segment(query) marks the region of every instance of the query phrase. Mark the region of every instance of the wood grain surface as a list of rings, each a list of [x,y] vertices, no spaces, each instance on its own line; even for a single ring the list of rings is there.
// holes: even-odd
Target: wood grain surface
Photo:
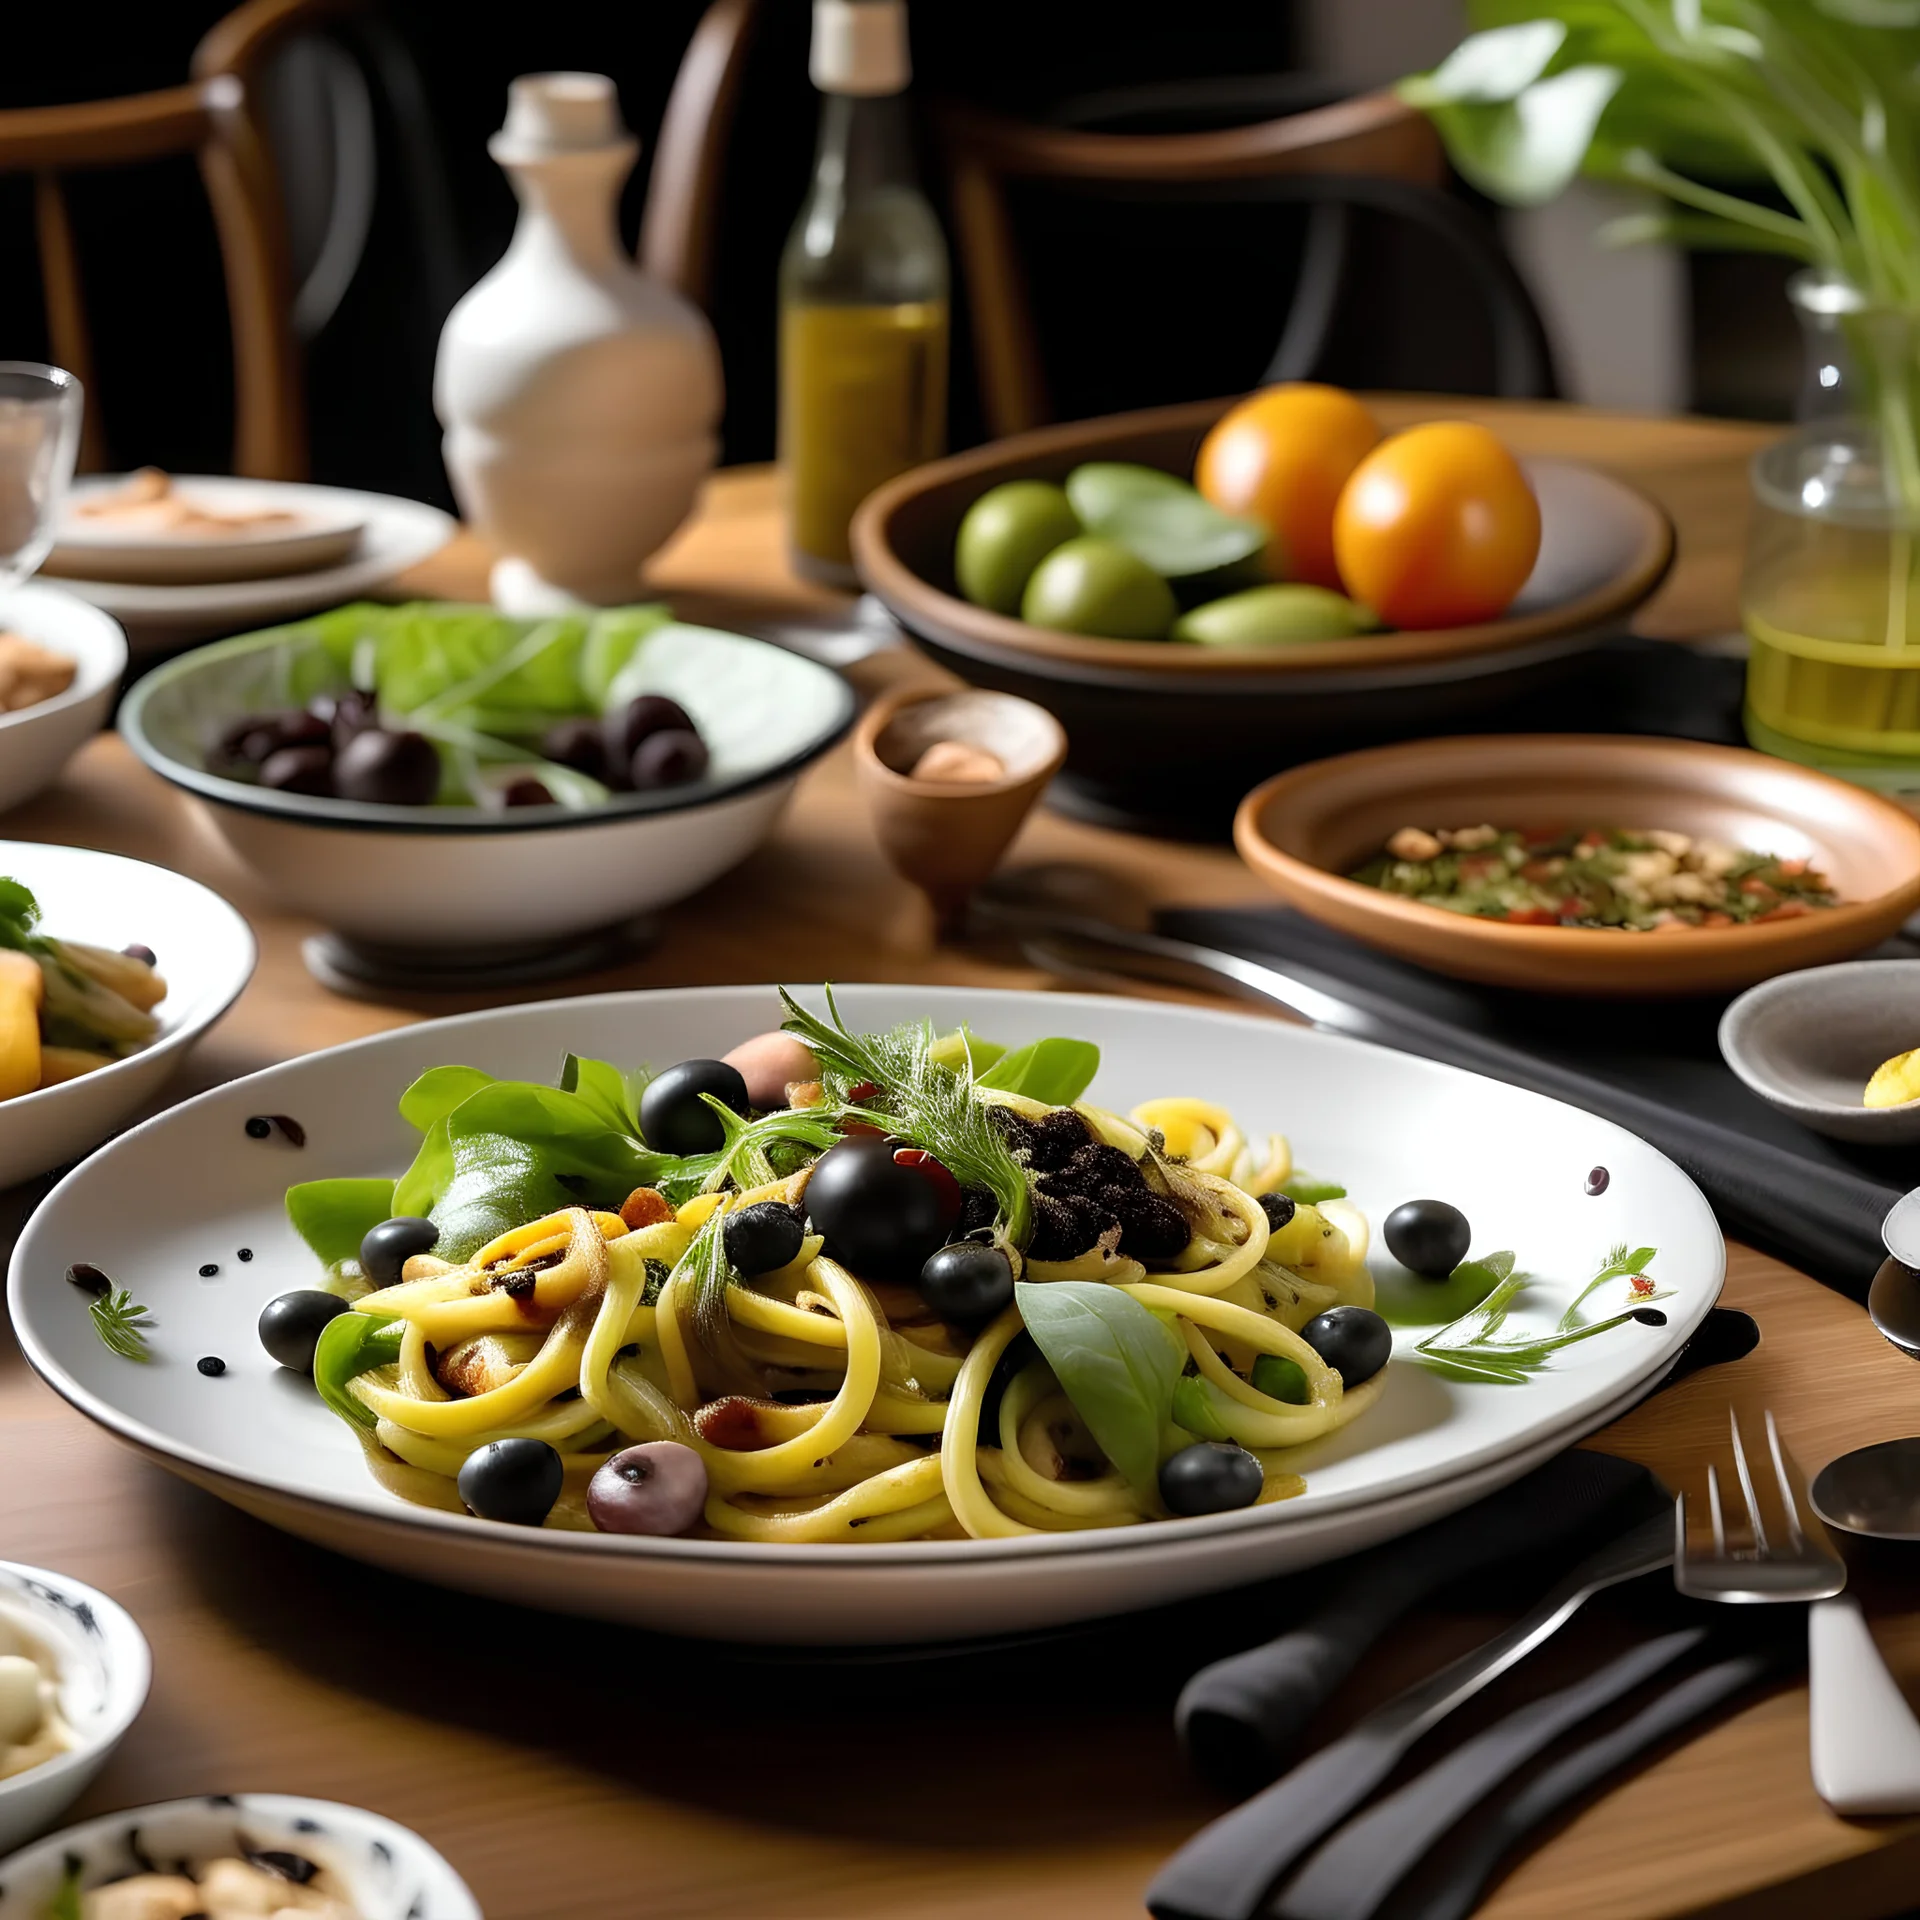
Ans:
[[[1220,1807],[1184,1773],[1170,1729],[1173,1695],[1198,1658],[1284,1623],[1249,1616],[1245,1597],[982,1659],[877,1667],[769,1663],[419,1587],[285,1538],[141,1462],[41,1387],[0,1327],[0,1554],[94,1580],[133,1609],[157,1654],[152,1702],[80,1812],[205,1790],[293,1790],[370,1805],[417,1828],[451,1857],[495,1920],[610,1914],[717,1920],[783,1915],[859,1920],[1122,1920],[1163,1856]],[[1644,1920],[1678,1914],[1869,1916],[1902,1911],[1920,1870],[1920,1822],[1842,1822],[1825,1813],[1807,1780],[1805,1692],[1788,1686],[1679,1748],[1582,1812],[1508,1877],[1482,1910],[1503,1920]],[[812,771],[773,840],[740,869],[676,912],[650,954],[574,988],[839,977],[1044,986],[1030,969],[936,944],[924,904],[882,863],[842,749]],[[1596,1441],[1692,1486],[1722,1443],[1727,1402],[1774,1409],[1808,1471],[1845,1448],[1914,1429],[1920,1376],[1872,1333],[1859,1309],[1772,1261],[1734,1248],[1726,1298],[1761,1321],[1763,1345],[1745,1361],[1697,1376],[1636,1409]],[[179,1094],[289,1056],[471,1003],[387,1004],[340,1000],[311,983],[298,957],[306,926],[255,892],[186,803],[105,737],[83,751],[55,791],[6,820],[10,835],[111,848],[191,872],[233,898],[261,935],[260,973],[178,1082]],[[1474,404],[1520,447],[1595,459],[1650,488],[1681,525],[1681,564],[1641,625],[1678,638],[1731,627],[1751,428]],[[717,477],[698,516],[649,575],[686,610],[832,606],[785,572],[774,477],[749,471]],[[1101,832],[1042,812],[1029,822],[1013,858],[1090,861],[1166,903],[1249,903],[1261,895],[1230,853]],[[1423,1614],[1395,1635],[1328,1715],[1329,1726],[1484,1634],[1487,1612]],[[1920,1683],[1920,1610],[1897,1568],[1866,1589],[1882,1642],[1904,1679]],[[482,592],[486,554],[465,538],[406,583],[413,591]],[[866,692],[933,671],[898,651],[855,670]],[[31,1189],[0,1201],[16,1220],[33,1202]]]

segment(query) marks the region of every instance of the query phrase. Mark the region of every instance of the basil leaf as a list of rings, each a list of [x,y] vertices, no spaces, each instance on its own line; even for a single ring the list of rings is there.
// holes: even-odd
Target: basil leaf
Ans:
[[[1279,1191],[1300,1204],[1316,1205],[1323,1201],[1344,1198],[1348,1191],[1343,1185],[1304,1173],[1296,1173],[1281,1183]]]
[[[419,1076],[400,1097],[399,1106],[401,1117],[423,1134],[480,1088],[494,1084],[493,1077],[478,1069],[459,1065],[448,1065],[431,1069]]]
[[[337,1178],[296,1184],[287,1190],[284,1203],[290,1222],[309,1247],[336,1277],[343,1277],[350,1266],[357,1275],[360,1245],[366,1233],[394,1213],[395,1183],[387,1179]]]
[[[1219,1397],[1216,1390],[1210,1392],[1210,1384],[1196,1375],[1184,1375],[1177,1381],[1172,1400],[1172,1417],[1174,1424],[1200,1440],[1225,1441],[1232,1438],[1216,1412],[1213,1401]]]
[[[375,1414],[347,1390],[347,1383],[359,1375],[399,1360],[406,1321],[394,1317],[348,1312],[338,1314],[325,1324],[315,1350],[313,1373],[314,1385],[325,1405],[353,1424],[371,1431],[377,1423]]]
[[[1101,1050],[1091,1042],[1067,1038],[1049,1038],[1032,1042],[998,1058],[976,1081],[979,1086],[1017,1094],[1051,1106],[1069,1106],[1085,1092],[1098,1071]]]
[[[1026,1326],[1072,1404],[1113,1465],[1144,1500],[1157,1501],[1157,1477],[1163,1434],[1173,1418],[1172,1403],[1186,1355],[1176,1334],[1144,1306],[1119,1289],[1097,1281],[1064,1281],[1046,1284],[1018,1283],[1015,1295]]]
[[[559,1084],[562,1091],[578,1095],[597,1111],[614,1130],[638,1137],[640,1133],[636,1099],[627,1075],[609,1063],[568,1053],[565,1058]]]

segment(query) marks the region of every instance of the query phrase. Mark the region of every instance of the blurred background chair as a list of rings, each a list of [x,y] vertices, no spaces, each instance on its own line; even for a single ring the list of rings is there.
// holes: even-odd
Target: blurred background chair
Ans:
[[[1449,169],[1427,120],[1384,91],[1336,101],[1315,100],[1310,79],[1278,75],[1133,88],[1068,102],[1042,122],[1025,122],[951,101],[938,114],[985,422],[995,435],[1024,430],[1055,417],[1012,194],[1036,188],[1123,205],[1297,206],[1304,209],[1295,282],[1271,355],[1230,384],[1302,379],[1324,370],[1355,254],[1355,210],[1365,208],[1410,224],[1438,243],[1460,270],[1489,335],[1495,392],[1512,398],[1546,398],[1556,393],[1550,346],[1537,309],[1484,214],[1446,187]],[[1249,233],[1239,251],[1261,242]]]

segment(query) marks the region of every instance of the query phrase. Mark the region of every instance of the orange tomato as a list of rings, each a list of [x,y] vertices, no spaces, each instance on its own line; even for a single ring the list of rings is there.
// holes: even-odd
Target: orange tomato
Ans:
[[[1360,402],[1341,389],[1313,383],[1286,383],[1261,390],[1231,409],[1209,433],[1200,450],[1194,474],[1195,487],[1217,508],[1263,521],[1276,536],[1268,567],[1278,578],[1340,589],[1332,538],[1335,504],[1352,471],[1381,438],[1381,426]]]
[[[1505,610],[1532,570],[1541,540],[1539,505],[1519,464],[1495,436],[1481,425],[1442,421],[1409,429],[1382,442],[1355,468],[1340,497],[1334,516],[1333,545],[1344,589],[1392,626],[1405,629],[1442,628],[1492,619]]]

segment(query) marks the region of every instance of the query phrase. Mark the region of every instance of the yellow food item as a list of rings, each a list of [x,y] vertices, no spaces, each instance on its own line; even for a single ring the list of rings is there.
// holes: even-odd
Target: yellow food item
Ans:
[[[1901,1105],[1920,1098],[1920,1049],[1913,1049],[1892,1057],[1875,1070],[1863,1092],[1863,1105],[1872,1108],[1883,1108]]]
[[[44,995],[44,980],[40,966],[30,955],[10,949],[0,952],[0,1100],[34,1091],[40,1086],[42,1069],[39,1012]]]

